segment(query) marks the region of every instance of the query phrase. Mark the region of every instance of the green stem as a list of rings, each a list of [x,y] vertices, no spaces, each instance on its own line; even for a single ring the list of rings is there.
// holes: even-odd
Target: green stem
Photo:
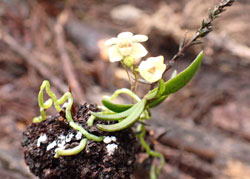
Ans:
[[[56,95],[52,92],[50,88],[50,84],[48,80],[44,80],[40,88],[40,90],[38,96],[38,104],[40,108],[40,116],[34,118],[33,121],[35,123],[44,121],[46,118],[46,114],[45,110],[51,107],[53,104],[54,102],[54,106],[59,113],[61,110],[60,104],[57,99]],[[44,89],[50,98],[46,101],[44,103]]]
[[[96,117],[92,115],[88,118],[87,123],[87,124],[89,127],[93,126],[95,118],[96,118]]]
[[[71,93],[70,92],[66,92],[60,99],[57,99],[56,95],[51,91],[49,81],[45,80],[42,84],[38,95],[38,102],[40,109],[40,116],[34,118],[33,121],[34,122],[41,122],[45,120],[46,118],[46,114],[45,109],[47,109],[52,106],[52,105],[54,102],[54,105],[57,111],[61,111],[62,110],[60,106],[60,105],[64,104],[65,108],[66,108],[65,113],[66,119],[69,123],[70,126],[74,129],[80,132],[88,139],[96,141],[102,141],[103,139],[103,137],[96,136],[90,133],[81,126],[79,124],[75,123],[72,117],[71,110],[73,103],[73,97]],[[45,88],[47,93],[50,97],[51,98],[44,103],[44,99],[43,92]],[[53,103],[52,102],[50,101],[53,101]]]
[[[72,122],[69,123],[70,126],[74,129],[82,133],[87,139],[99,142],[103,140],[103,137],[96,136],[90,133],[81,126],[76,123],[72,121]]]
[[[57,98],[55,94],[55,93],[52,92],[50,86],[50,84],[48,80],[44,80],[40,88],[40,90],[38,96],[38,102],[40,107],[45,107],[43,108],[48,109],[50,106],[46,108],[44,105],[44,97],[43,95],[44,93],[43,92],[45,88],[46,92],[53,102],[55,107],[58,112],[61,111],[61,107],[60,106],[57,102]],[[52,103],[51,104],[52,106]]]
[[[111,97],[109,97],[110,100],[114,100],[116,98],[121,94],[126,94],[132,98],[137,102],[141,101],[141,99],[132,91],[126,88],[122,88],[117,90],[116,90]]]
[[[88,140],[85,138],[81,140],[78,146],[75,147],[70,149],[63,149],[57,148],[55,151],[54,159],[55,158],[59,158],[61,156],[66,156],[75,155],[79,153],[86,147],[87,143]]]
[[[66,109],[65,113],[67,121],[69,122],[73,122],[72,113],[71,115],[71,110],[73,103],[73,97],[71,93],[70,92],[66,92],[58,101],[59,104],[61,104],[65,103],[66,105]],[[68,100],[68,101],[66,104],[65,101]]]
[[[158,178],[159,175],[163,166],[164,166],[165,162],[164,156],[160,153],[152,150],[151,149],[149,145],[145,140],[144,138],[146,133],[145,126],[141,124],[138,126],[138,130],[140,133],[138,135],[139,140],[142,146],[145,150],[149,156],[156,157],[160,159],[160,163],[159,167],[157,167],[153,165],[151,167],[150,174],[150,178],[153,179]]]
[[[132,72],[133,71],[134,78],[134,82],[132,83],[131,90],[135,93],[136,93],[137,87],[139,76],[136,70],[133,68]]]

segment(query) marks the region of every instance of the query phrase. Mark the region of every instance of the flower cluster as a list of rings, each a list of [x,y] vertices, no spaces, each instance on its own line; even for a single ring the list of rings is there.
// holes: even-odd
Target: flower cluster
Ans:
[[[154,57],[150,57],[143,61],[138,65],[138,64],[143,56],[144,57],[149,53],[141,43],[147,41],[148,37],[144,35],[133,35],[133,33],[129,32],[121,32],[116,38],[112,38],[106,41],[105,45],[109,46],[109,53],[108,51],[110,62],[116,62],[120,61],[126,66],[130,68],[135,71],[138,71],[141,77],[145,79],[148,83],[153,83],[161,79],[163,74],[166,69],[166,65],[164,63],[164,57],[162,56]]]

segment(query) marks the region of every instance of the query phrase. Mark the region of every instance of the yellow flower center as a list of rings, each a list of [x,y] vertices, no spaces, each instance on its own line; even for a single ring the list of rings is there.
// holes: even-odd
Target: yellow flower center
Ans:
[[[132,43],[128,42],[124,43],[121,43],[117,46],[120,48],[127,48],[132,47]]]
[[[120,53],[122,54],[120,55],[126,56],[130,55],[132,50],[132,43],[130,42],[124,42],[119,44],[118,43],[118,48]]]
[[[149,73],[154,74],[156,71],[156,67],[153,67],[148,70]]]

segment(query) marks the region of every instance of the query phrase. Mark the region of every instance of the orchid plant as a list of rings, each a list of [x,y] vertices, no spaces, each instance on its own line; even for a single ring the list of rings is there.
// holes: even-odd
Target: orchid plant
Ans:
[[[149,53],[141,43],[147,41],[148,37],[144,35],[134,35],[130,32],[121,32],[116,38],[112,38],[106,41],[106,44],[109,48],[109,58],[110,62],[120,62],[126,70],[131,83],[131,89],[122,88],[117,90],[110,96],[103,96],[102,103],[101,112],[92,112],[92,113],[87,122],[88,126],[93,126],[96,119],[99,120],[116,121],[112,124],[97,124],[96,126],[100,131],[115,132],[120,131],[130,127],[134,127],[138,140],[148,155],[154,157],[159,158],[160,162],[160,166],[152,165],[150,172],[150,178],[154,179],[159,176],[161,169],[165,162],[162,154],[151,149],[145,138],[146,130],[144,121],[151,118],[150,109],[159,105],[172,94],[176,92],[186,85],[191,80],[198,70],[202,61],[203,56],[203,52],[200,52],[193,62],[183,71],[178,74],[174,72],[169,80],[164,80],[163,75],[166,70],[166,66],[163,56],[150,57],[145,60],[141,60]],[[77,154],[83,150],[87,144],[89,139],[98,142],[102,142],[105,136],[97,136],[90,133],[79,124],[73,120],[71,110],[73,102],[73,98],[71,92],[66,92],[61,98],[57,99],[56,95],[51,91],[49,82],[47,80],[42,83],[38,97],[38,102],[40,109],[40,116],[34,118],[32,122],[41,122],[46,120],[46,109],[50,108],[53,105],[58,112],[65,109],[65,116],[70,126],[81,133],[85,138],[80,141],[79,145],[71,149],[67,149],[59,148],[55,149],[55,157],[57,157]],[[147,92],[147,94],[140,98],[136,93],[137,85],[138,81],[149,84],[154,84],[155,88]],[[121,94],[125,94],[133,99],[134,103],[128,104],[117,104],[112,101]],[[44,102],[44,90],[50,98]]]

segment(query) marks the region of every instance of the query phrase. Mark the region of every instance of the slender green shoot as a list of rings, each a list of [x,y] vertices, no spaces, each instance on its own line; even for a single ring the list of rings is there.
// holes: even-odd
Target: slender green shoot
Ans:
[[[87,143],[88,140],[85,138],[81,140],[78,146],[75,147],[70,149],[65,149],[57,148],[55,151],[54,159],[55,158],[59,158],[61,156],[68,156],[75,155],[79,153],[86,147]]]
[[[138,129],[137,129],[139,133],[138,134],[138,138],[142,146],[145,150],[148,155],[154,157],[156,157],[160,159],[160,163],[159,167],[157,167],[154,165],[151,166],[150,173],[150,179],[154,179],[158,178],[159,175],[165,163],[165,161],[164,156],[160,153],[152,150],[149,145],[145,140],[145,136],[146,132],[145,126],[140,124],[139,126],[138,124]]]
[[[74,129],[82,133],[87,139],[92,140],[98,142],[102,141],[103,139],[103,137],[98,136],[91,134],[81,126],[73,121],[68,124]]]
[[[63,104],[63,100],[68,94],[65,97],[64,95],[62,100],[62,98],[58,100],[55,94],[51,91],[50,84],[48,80],[44,80],[40,88],[40,90],[38,96],[38,104],[40,108],[40,116],[34,118],[33,121],[34,123],[41,122],[45,120],[46,120],[46,114],[45,110],[49,108],[54,104],[55,109],[59,112],[62,110],[60,106],[60,104]],[[46,101],[44,103],[44,91],[46,91],[46,92],[50,98]]]
[[[96,117],[92,115],[88,118],[87,123],[87,124],[89,127],[93,126],[94,122],[94,121],[96,118]]]
[[[45,80],[42,84],[38,95],[38,102],[40,109],[40,111],[41,115],[33,119],[33,122],[41,122],[45,120],[46,118],[46,114],[45,109],[47,109],[52,106],[53,103],[55,107],[58,112],[59,112],[63,109],[59,106],[62,105],[65,107],[65,113],[66,119],[69,123],[70,126],[74,129],[82,133],[87,139],[97,141],[102,141],[103,139],[103,137],[96,136],[90,133],[86,130],[80,125],[74,122],[73,118],[72,117],[71,110],[73,103],[73,97],[71,93],[70,92],[66,92],[61,98],[57,99],[56,95],[51,91],[49,81]],[[45,103],[44,100],[44,88],[50,98]],[[92,120],[91,118],[90,121]]]
[[[126,88],[122,88],[117,90],[116,90],[111,97],[109,97],[110,100],[114,100],[116,98],[121,94],[126,94],[136,101],[137,102],[141,101],[141,99],[132,91]]]

